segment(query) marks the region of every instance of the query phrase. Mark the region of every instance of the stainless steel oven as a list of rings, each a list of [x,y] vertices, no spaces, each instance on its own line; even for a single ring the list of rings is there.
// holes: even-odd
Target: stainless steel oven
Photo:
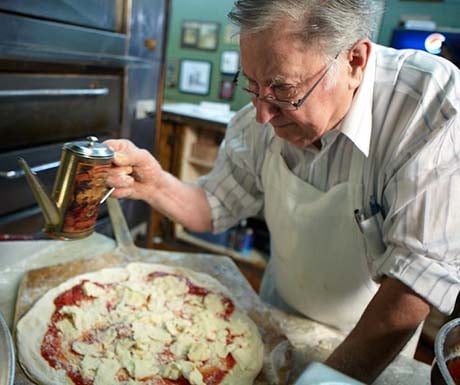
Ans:
[[[169,0],[23,0],[0,0],[0,149],[0,233],[27,233],[39,230],[42,225],[41,215],[17,162],[18,155],[25,158],[51,192],[62,145],[65,141],[80,140],[89,135],[97,136],[100,140],[116,137],[130,138],[141,147],[153,151],[155,134],[155,121],[149,114],[145,114],[145,108],[154,110],[159,103],[160,77],[163,66],[167,16]],[[149,210],[143,202],[127,201],[121,202],[129,224],[132,227],[147,221]],[[96,230],[105,233],[111,232],[106,210],[102,209]]]

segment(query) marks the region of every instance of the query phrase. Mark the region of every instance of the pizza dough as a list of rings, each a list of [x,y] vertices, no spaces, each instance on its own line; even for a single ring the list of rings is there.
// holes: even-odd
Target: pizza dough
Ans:
[[[29,376],[40,384],[115,385],[119,384],[138,385],[251,385],[263,365],[263,343],[257,328],[252,320],[236,308],[227,289],[211,276],[185,269],[163,265],[144,263],[131,263],[124,267],[109,268],[75,277],[48,291],[18,322],[16,335],[19,361]]]

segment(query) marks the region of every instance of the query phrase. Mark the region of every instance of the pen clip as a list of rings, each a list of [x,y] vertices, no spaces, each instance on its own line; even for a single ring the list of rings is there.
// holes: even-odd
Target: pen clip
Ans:
[[[359,209],[355,209],[354,212],[354,216],[357,224],[361,232],[363,233],[362,223],[365,219],[364,214]]]
[[[372,217],[374,215],[375,215],[381,211],[381,207],[377,202],[374,196],[371,196],[370,199],[370,208]]]

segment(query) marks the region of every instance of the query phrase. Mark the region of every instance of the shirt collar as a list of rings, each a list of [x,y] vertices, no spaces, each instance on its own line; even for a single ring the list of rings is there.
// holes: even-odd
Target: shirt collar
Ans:
[[[369,154],[372,126],[372,113],[373,91],[375,76],[375,46],[373,43],[361,85],[359,87],[353,99],[350,109],[342,122],[339,130],[349,138],[367,158]]]

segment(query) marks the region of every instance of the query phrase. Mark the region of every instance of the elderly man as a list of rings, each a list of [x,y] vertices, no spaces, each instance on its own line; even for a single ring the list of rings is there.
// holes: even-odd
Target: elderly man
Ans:
[[[159,211],[192,230],[221,232],[246,217],[264,213],[271,235],[272,254],[261,290],[261,298],[275,305],[349,332],[346,338],[327,360],[327,364],[362,381],[371,382],[402,349],[433,306],[447,314],[453,310],[459,289],[458,258],[460,254],[460,184],[459,161],[460,157],[459,70],[447,60],[419,51],[399,51],[370,43],[373,21],[379,10],[372,1],[300,0],[238,0],[228,17],[240,27],[241,67],[237,82],[251,96],[252,104],[242,109],[230,123],[214,169],[195,185],[185,184],[163,170],[149,154],[122,140],[107,142],[116,152],[114,167],[108,183],[116,188],[114,196],[142,199]]]

